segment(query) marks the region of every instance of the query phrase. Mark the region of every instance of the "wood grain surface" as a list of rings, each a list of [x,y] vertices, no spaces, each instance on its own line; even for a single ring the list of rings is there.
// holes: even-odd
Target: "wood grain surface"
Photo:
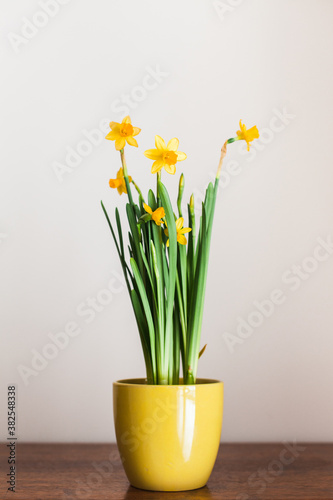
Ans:
[[[31,500],[81,499],[100,500],[160,500],[167,499],[178,500],[182,499],[251,500],[333,500],[333,444],[305,444],[299,445],[279,443],[269,444],[222,444],[212,475],[206,487],[189,492],[169,493],[142,491],[130,486],[123,470],[116,445],[108,444],[17,444],[16,493],[8,492],[6,483],[9,467],[7,462],[8,450],[5,443],[0,445],[0,499]]]

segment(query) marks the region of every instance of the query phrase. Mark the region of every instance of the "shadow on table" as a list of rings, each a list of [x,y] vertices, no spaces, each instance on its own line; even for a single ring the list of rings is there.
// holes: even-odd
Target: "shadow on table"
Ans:
[[[195,499],[200,500],[211,500],[215,498],[211,493],[208,487],[206,486],[202,488],[195,490],[175,492],[164,492],[141,490],[130,485],[123,500],[137,500],[140,498],[146,500],[160,500],[164,498],[166,499],[181,500],[191,500]]]

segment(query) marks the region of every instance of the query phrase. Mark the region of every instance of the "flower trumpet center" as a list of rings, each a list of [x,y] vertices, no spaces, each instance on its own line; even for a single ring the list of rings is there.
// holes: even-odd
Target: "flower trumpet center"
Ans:
[[[175,165],[177,162],[177,154],[173,151],[167,151],[163,154],[163,158],[164,162],[168,164],[169,165]]]
[[[121,137],[125,137],[132,136],[133,132],[133,127],[131,124],[127,123],[122,123],[120,126],[120,135]]]

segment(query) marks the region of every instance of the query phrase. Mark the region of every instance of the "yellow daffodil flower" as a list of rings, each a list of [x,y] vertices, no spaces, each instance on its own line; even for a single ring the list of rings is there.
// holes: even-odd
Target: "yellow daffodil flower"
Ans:
[[[253,126],[253,127],[247,130],[245,125],[244,124],[243,125],[241,119],[239,123],[240,129],[240,130],[236,132],[238,137],[236,138],[239,140],[245,140],[247,144],[247,149],[249,152],[250,148],[250,142],[251,142],[255,139],[259,138],[259,133],[257,127],[258,126]]]
[[[137,141],[133,138],[140,133],[141,129],[137,127],[132,126],[130,117],[126,116],[122,121],[122,123],[112,122],[110,124],[111,131],[107,134],[105,138],[109,140],[115,140],[115,146],[116,150],[120,150],[124,148],[126,142],[132,146],[138,147]]]
[[[144,203],[143,206],[146,212],[151,215],[151,219],[159,226],[161,225],[162,221],[161,219],[165,217],[165,211],[163,207],[160,207],[155,210],[156,211],[152,211],[151,207]]]
[[[119,195],[122,195],[123,193],[127,194],[127,192],[125,180],[122,167],[121,167],[117,173],[117,178],[115,179],[110,179],[109,182],[109,186],[112,188],[117,188]],[[129,182],[132,182],[132,178],[130,175],[128,178]]]
[[[180,244],[185,245],[187,244],[187,240],[184,235],[184,233],[188,233],[193,229],[189,228],[183,228],[184,221],[184,217],[181,217],[176,220],[177,240]],[[169,235],[167,227],[164,231],[166,236],[170,236]],[[169,246],[169,240],[168,238],[166,245]]]
[[[175,164],[179,161],[184,161],[187,157],[185,153],[178,151],[179,141],[177,138],[174,138],[169,141],[167,146],[164,141],[160,136],[156,135],[155,138],[155,143],[156,149],[146,150],[144,154],[148,158],[154,161],[151,172],[154,174],[160,171],[164,167],[166,171],[170,174],[175,174],[176,170]]]

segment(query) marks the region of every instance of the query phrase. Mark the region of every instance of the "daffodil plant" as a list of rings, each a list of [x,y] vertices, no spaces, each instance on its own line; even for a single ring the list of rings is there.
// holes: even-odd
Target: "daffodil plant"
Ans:
[[[128,252],[126,252],[122,226],[118,208],[115,209],[116,231],[102,202],[101,204],[115,243],[133,308],[140,336],[145,361],[148,384],[180,384],[180,364],[182,364],[183,384],[195,384],[197,375],[198,361],[206,346],[200,350],[201,331],[211,237],[218,186],[222,163],[227,151],[227,144],[239,140],[245,140],[249,149],[250,142],[259,137],[257,126],[248,129],[241,123],[235,137],[228,140],[223,145],[214,185],[210,183],[207,188],[199,224],[196,223],[193,194],[187,206],[188,227],[184,227],[184,217],[182,211],[182,201],[184,189],[184,174],[180,176],[176,214],[172,206],[168,192],[161,180],[162,168],[171,175],[175,175],[177,163],[186,159],[186,154],[178,150],[179,140],[175,137],[166,144],[160,136],[155,135],[155,148],[145,151],[145,156],[153,161],[151,172],[157,177],[156,192],[150,190],[146,199],[135,181],[128,173],[124,152],[125,145],[139,147],[135,138],[140,132],[140,128],[133,126],[128,115],[120,123],[110,122],[111,130],[105,138],[115,142],[115,147],[120,153],[122,167],[118,171],[115,179],[110,179],[109,186],[128,196],[126,211],[129,229],[128,238]],[[137,193],[138,202],[133,201],[131,183]]]

